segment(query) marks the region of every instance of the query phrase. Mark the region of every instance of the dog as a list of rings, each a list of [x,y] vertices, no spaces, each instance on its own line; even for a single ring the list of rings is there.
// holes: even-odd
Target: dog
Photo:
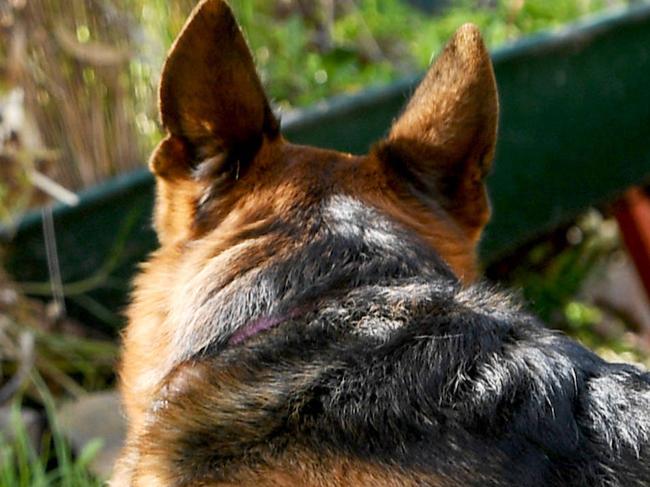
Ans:
[[[590,486],[650,486],[650,376],[627,364],[609,364],[575,342],[544,327],[509,296],[477,280],[476,247],[490,211],[484,183],[495,151],[499,101],[490,58],[476,26],[461,26],[430,69],[385,138],[362,156],[290,144],[285,140],[256,73],[250,52],[230,9],[223,0],[201,0],[172,47],[162,72],[159,103],[162,123],[167,133],[149,162],[158,183],[154,221],[160,243],[135,280],[120,373],[123,402],[128,421],[128,438],[111,483],[115,486]]]

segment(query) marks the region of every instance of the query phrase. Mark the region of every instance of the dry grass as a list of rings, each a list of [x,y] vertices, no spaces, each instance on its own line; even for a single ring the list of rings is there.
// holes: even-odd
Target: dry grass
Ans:
[[[16,394],[24,392],[38,401],[38,394],[30,388],[28,378],[35,370],[45,379],[51,392],[77,396],[90,389],[100,389],[106,387],[106,379],[110,380],[117,355],[117,345],[111,341],[90,333],[88,329],[61,315],[55,307],[23,296],[4,273],[0,273],[0,404],[7,402]]]
[[[89,2],[77,0],[31,0],[27,2],[13,2],[12,16],[7,22],[5,35],[8,40],[8,55],[4,73],[9,85],[20,86],[24,89],[26,110],[33,115],[45,146],[58,148],[59,159],[53,172],[54,179],[72,190],[94,184],[108,177],[142,164],[143,149],[138,142],[134,118],[130,111],[131,99],[128,86],[129,62],[131,57],[129,23],[103,1]],[[97,40],[90,41],[85,35],[91,30],[98,36]]]
[[[150,67],[160,65],[170,37],[164,35],[165,28],[174,32],[194,2],[185,0],[167,5],[161,1],[105,0],[5,0],[0,6],[0,88],[21,87],[25,94],[25,110],[33,119],[33,124],[25,129],[30,143],[23,141],[26,150],[55,149],[58,156],[51,168],[51,176],[66,188],[76,190],[93,185],[115,175],[143,165],[157,135],[154,106],[156,75]],[[158,25],[163,35],[151,36],[147,31],[147,15],[150,23]]]

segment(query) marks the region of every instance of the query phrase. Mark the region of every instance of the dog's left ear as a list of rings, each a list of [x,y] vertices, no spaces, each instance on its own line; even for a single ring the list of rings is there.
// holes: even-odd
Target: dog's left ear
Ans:
[[[163,125],[172,135],[180,137],[189,142],[197,153],[197,157],[212,157],[216,152],[250,149],[258,145],[264,133],[278,133],[278,123],[272,113],[255,69],[253,60],[245,40],[227,3],[222,0],[203,0],[197,6],[173,45],[163,68],[159,93],[160,111]]]
[[[155,213],[155,226],[162,243],[187,238],[197,230],[197,224],[219,188],[223,189],[234,183],[254,159],[265,138],[273,139],[279,135],[279,123],[273,115],[259,79],[248,46],[228,5],[224,0],[201,0],[196,7],[170,50],[162,72],[159,93],[160,116],[168,136],[159,144],[150,161],[150,168],[157,177],[157,201]]]
[[[414,192],[425,198],[430,198],[441,205],[452,216],[471,239],[476,240],[489,217],[489,206],[483,180],[491,165],[495,149],[498,118],[498,97],[491,60],[477,27],[467,23],[459,29],[428,72],[400,117],[393,125],[387,138],[376,146],[375,153],[395,170]]]

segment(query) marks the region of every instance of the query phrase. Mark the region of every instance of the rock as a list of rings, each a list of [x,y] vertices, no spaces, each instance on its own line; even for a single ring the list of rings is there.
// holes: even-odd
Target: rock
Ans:
[[[103,441],[103,446],[99,453],[90,464],[91,471],[99,477],[105,479],[109,478],[125,437],[125,422],[122,412],[118,393],[114,391],[90,394],[61,407],[57,414],[59,425],[63,433],[70,442],[75,453],[79,453],[92,440],[99,438]]]
[[[596,273],[584,284],[582,294],[587,300],[607,310],[614,311],[620,316],[624,317],[636,327],[638,333],[646,340],[650,338],[650,304],[639,276],[627,254],[621,253],[608,261],[605,268],[600,272]]]
[[[41,438],[43,431],[44,423],[42,415],[37,411],[27,408],[20,408],[20,417],[32,447],[37,452],[41,442]],[[0,407],[0,434],[6,441],[11,442],[16,434],[15,425],[13,424],[12,409],[10,406]]]

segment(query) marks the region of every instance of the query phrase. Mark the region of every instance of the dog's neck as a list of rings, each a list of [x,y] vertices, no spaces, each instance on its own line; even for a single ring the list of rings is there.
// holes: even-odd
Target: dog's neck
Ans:
[[[375,285],[415,277],[425,280],[442,279],[457,283],[456,277],[434,251],[411,232],[395,224],[375,210],[352,198],[337,196],[325,202],[307,221],[296,219],[270,230],[270,234],[244,240],[210,260],[196,276],[197,282],[214,282],[215,289],[201,288],[191,279],[183,283],[185,291],[178,296],[180,305],[171,308],[184,309],[191,305],[193,312],[178,316],[173,349],[179,352],[172,360],[178,363],[206,350],[217,351],[274,327],[301,309],[318,307],[318,301],[343,294],[360,286]],[[245,262],[256,258],[256,264],[235,273],[231,269],[234,262]],[[284,241],[281,247],[269,249],[269,242]],[[234,276],[228,280],[222,278],[225,268]]]

